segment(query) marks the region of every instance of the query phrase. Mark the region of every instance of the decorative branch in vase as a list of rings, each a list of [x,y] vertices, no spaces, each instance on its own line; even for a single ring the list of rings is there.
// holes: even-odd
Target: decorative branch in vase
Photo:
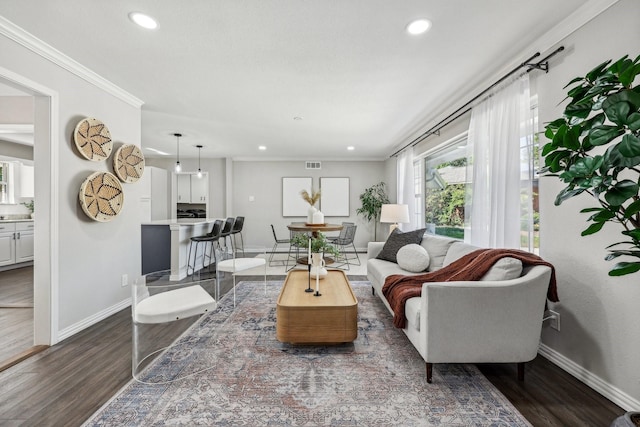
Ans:
[[[310,206],[308,210],[307,224],[324,224],[324,215],[314,206],[320,198],[321,194],[320,190],[316,191],[312,189],[311,194],[306,190],[302,190],[300,193],[302,197]]]

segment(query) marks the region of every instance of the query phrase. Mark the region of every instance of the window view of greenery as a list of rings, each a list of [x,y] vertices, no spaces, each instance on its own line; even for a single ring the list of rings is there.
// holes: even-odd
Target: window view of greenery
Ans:
[[[428,232],[460,239],[464,239],[465,205],[465,198],[467,182],[466,175],[467,163],[465,147],[462,143],[438,155],[427,158],[425,164],[425,222]]]
[[[428,232],[463,240],[465,227],[465,201],[467,193],[470,189],[471,177],[467,178],[467,174],[471,174],[471,168],[467,168],[466,147],[466,139],[457,142],[432,156],[428,156],[424,162],[424,194],[425,222]],[[538,151],[536,144],[532,148],[530,138],[528,143],[524,140],[521,147],[523,159],[533,158],[533,164],[522,163],[522,173],[521,212],[521,249],[537,253],[539,246],[538,180],[537,175],[533,175],[533,170],[537,170]],[[532,178],[533,189],[531,193],[525,183]],[[534,149],[532,157],[526,151]]]

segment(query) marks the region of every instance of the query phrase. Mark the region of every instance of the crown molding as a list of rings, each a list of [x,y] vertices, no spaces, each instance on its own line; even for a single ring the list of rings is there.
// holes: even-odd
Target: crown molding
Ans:
[[[43,41],[34,36],[0,15],[0,34],[1,34],[23,46],[45,59],[55,64],[99,88],[119,99],[137,108],[141,108],[144,102],[71,58]]]
[[[532,52],[537,50],[543,53],[562,41],[576,31],[601,14],[615,4],[620,0],[591,0],[588,1],[559,23],[530,46]]]

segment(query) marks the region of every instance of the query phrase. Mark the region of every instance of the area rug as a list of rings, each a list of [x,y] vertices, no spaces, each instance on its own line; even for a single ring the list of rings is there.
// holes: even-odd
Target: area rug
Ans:
[[[229,294],[223,297],[215,311],[204,316],[181,336],[180,345],[159,357],[145,372],[145,379],[155,382],[209,368],[199,374],[164,385],[146,385],[132,381],[119,392],[86,422],[85,426],[160,426],[164,425],[283,426],[531,426],[513,406],[473,365],[451,364],[435,364],[432,384],[426,383],[424,362],[403,333],[392,326],[392,317],[377,297],[372,296],[369,282],[352,282],[359,306],[358,337],[353,343],[330,346],[297,346],[280,342],[275,338],[276,316],[275,304],[282,282],[269,281],[266,296],[262,282],[242,282],[237,286],[235,310]]]

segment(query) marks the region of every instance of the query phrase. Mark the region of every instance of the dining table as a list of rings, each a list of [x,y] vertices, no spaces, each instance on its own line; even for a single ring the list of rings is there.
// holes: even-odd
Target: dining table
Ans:
[[[290,231],[299,232],[312,232],[313,237],[317,237],[319,232],[339,231],[343,229],[343,224],[332,224],[328,223],[320,224],[313,224],[302,222],[293,222],[287,226]]]
[[[317,238],[319,232],[323,232],[338,231],[342,230],[344,226],[341,224],[333,224],[329,223],[317,224],[313,224],[302,222],[291,222],[287,227],[290,231],[297,232],[310,232],[313,238]],[[304,256],[297,259],[297,264],[308,265],[309,262],[308,256]],[[335,260],[329,257],[324,257],[326,265],[332,264]]]

